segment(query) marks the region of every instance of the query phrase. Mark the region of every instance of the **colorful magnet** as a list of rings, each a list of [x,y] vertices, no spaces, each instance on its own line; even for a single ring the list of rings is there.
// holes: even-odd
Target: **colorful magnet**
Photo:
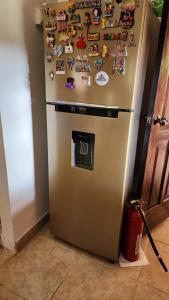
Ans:
[[[117,58],[113,60],[113,65],[112,74],[115,76],[125,75],[125,59],[121,58]]]
[[[68,7],[68,12],[70,13],[74,13],[76,10],[76,5],[74,3],[70,3]]]
[[[62,33],[59,33],[59,41],[61,42],[65,42],[70,38],[68,34],[64,32],[60,32]]]
[[[104,58],[108,57],[108,48],[106,44],[105,43],[102,47],[101,54],[102,58]]]
[[[75,78],[69,77],[68,76],[67,81],[65,85],[66,88],[70,89],[74,89],[75,88],[74,79]]]
[[[103,34],[103,40],[108,40],[106,41],[110,40],[109,41],[111,40],[122,41],[127,41],[128,37],[128,32],[126,31],[122,31],[124,32],[116,33],[107,33]]]
[[[82,9],[96,7],[100,7],[102,5],[101,0],[87,0],[85,1],[77,2],[76,5],[76,9]]]
[[[91,45],[89,48],[89,54],[88,55],[92,57],[96,57],[99,56],[99,48],[98,44],[94,43],[96,44]]]
[[[128,46],[131,47],[136,47],[135,36],[134,31],[132,31],[130,35],[130,40]]]
[[[120,15],[119,26],[120,26],[124,29],[128,29],[132,27],[134,24],[134,11],[133,11],[126,10],[122,11]]]
[[[87,40],[90,41],[99,41],[100,39],[100,33],[98,32],[94,33],[87,33]]]
[[[53,52],[51,51],[47,51],[46,59],[47,63],[52,63],[53,61]]]
[[[104,16],[108,17],[112,17],[113,15],[114,8],[112,3],[106,3],[104,9]]]
[[[125,10],[132,11],[134,11],[135,10],[138,5],[139,7],[139,1],[135,0],[123,0],[120,5],[121,8]]]
[[[87,86],[91,86],[91,76],[87,75],[83,75],[85,76],[82,76],[82,85]]]
[[[54,48],[54,56],[55,54],[58,58],[59,57],[63,54],[64,50],[64,49],[63,45],[58,45],[60,46],[55,45]]]
[[[91,16],[89,12],[86,12],[85,15],[85,20],[84,24],[87,28],[87,32],[88,31],[90,26],[91,26],[92,22],[91,20]]]
[[[57,25],[55,21],[53,20],[48,21],[45,25],[45,30],[49,32],[54,31],[56,30],[57,26],[55,25]]]
[[[101,28],[104,30],[106,27],[107,18],[103,16],[101,19]]]
[[[75,61],[73,57],[68,57],[66,61],[67,65],[70,71],[71,70],[72,70],[75,63]]]
[[[43,5],[43,10],[44,14],[48,17],[50,17],[54,18],[56,14],[55,10],[50,7],[47,7],[47,5],[45,2]]]
[[[72,40],[68,40],[66,43],[65,48],[65,53],[69,53],[67,54],[72,53],[73,53],[73,45],[71,41]]]
[[[86,42],[85,42],[83,37],[81,33],[80,35],[77,42],[76,43],[76,47],[79,49],[85,49],[86,47]]]
[[[110,20],[112,19],[107,19],[105,24],[105,28],[115,28],[119,27],[119,23],[116,19]]]
[[[98,58],[94,60],[94,64],[96,67],[98,71],[102,66],[103,64],[103,62],[102,58]]]
[[[93,18],[92,24],[95,25],[99,25],[100,21],[100,18],[102,14],[101,8],[94,8],[92,12]]]
[[[76,64],[75,71],[78,72],[89,72],[93,71],[91,70],[91,66],[89,62],[88,61],[87,55],[82,55],[84,56],[78,55],[76,59]]]
[[[75,13],[72,13],[70,17],[70,22],[73,23],[79,23],[81,19],[79,14]]]
[[[53,48],[54,46],[55,38],[54,34],[48,33],[47,36],[46,40],[48,47]]]
[[[95,81],[97,85],[101,86],[105,86],[108,82],[109,81],[109,77],[107,73],[103,71],[101,71],[97,73],[95,77]]]
[[[54,78],[54,73],[55,72],[51,71],[49,73],[49,79],[52,81]]]
[[[67,30],[67,21],[68,17],[65,10],[60,10],[56,18],[57,20],[57,30],[59,33],[62,32],[66,32]]]
[[[117,42],[115,46],[114,44],[111,55],[113,57],[126,57],[128,55],[127,48],[126,46],[121,44],[121,42]]]
[[[56,74],[65,74],[65,61],[60,59],[58,60],[56,60]]]
[[[74,38],[76,36],[77,32],[76,26],[69,24],[68,27],[68,34],[70,38]]]

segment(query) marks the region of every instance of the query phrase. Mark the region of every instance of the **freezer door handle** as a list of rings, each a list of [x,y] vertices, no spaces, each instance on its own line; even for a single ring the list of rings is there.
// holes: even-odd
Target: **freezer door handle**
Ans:
[[[121,112],[125,112],[130,113],[134,111],[133,109],[126,109],[120,108],[116,106],[95,105],[91,104],[87,104],[81,103],[82,104],[72,103],[66,103],[58,101],[59,102],[47,102],[47,104],[56,106],[55,107],[55,111],[68,113],[77,114],[87,115],[105,117],[114,118],[118,118],[119,113]]]

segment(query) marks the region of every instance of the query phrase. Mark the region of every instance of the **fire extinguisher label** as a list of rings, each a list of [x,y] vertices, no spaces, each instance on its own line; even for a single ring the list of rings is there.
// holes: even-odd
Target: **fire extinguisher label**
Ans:
[[[137,235],[136,246],[135,251],[135,255],[138,255],[140,251],[141,246],[142,234],[143,233]]]

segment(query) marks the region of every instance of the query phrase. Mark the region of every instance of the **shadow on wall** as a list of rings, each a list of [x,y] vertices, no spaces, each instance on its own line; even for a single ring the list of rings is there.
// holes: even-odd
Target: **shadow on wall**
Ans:
[[[48,209],[48,174],[47,151],[47,139],[46,116],[45,93],[45,78],[43,46],[43,28],[34,24],[33,16],[35,7],[41,7],[43,1],[36,1],[31,1],[32,5],[31,6],[30,1],[24,1],[23,9],[23,13],[24,17],[23,21],[24,36],[26,49],[28,54],[29,74],[29,78],[32,106],[33,139],[34,147],[34,160],[35,176],[36,198],[37,205],[36,206],[37,212],[37,216],[41,210],[41,207],[47,206],[46,212]]]

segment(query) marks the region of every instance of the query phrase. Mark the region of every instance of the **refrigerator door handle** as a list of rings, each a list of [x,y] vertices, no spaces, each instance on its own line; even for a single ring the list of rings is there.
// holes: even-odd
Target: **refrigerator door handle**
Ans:
[[[124,113],[125,112],[130,113],[135,111],[132,109],[119,108],[118,106],[112,106],[98,105],[79,103],[72,103],[57,101],[59,102],[47,102],[47,104],[56,106],[55,107],[55,111],[67,113],[78,114],[95,116],[104,117],[114,118],[118,118],[119,113],[123,112]]]

